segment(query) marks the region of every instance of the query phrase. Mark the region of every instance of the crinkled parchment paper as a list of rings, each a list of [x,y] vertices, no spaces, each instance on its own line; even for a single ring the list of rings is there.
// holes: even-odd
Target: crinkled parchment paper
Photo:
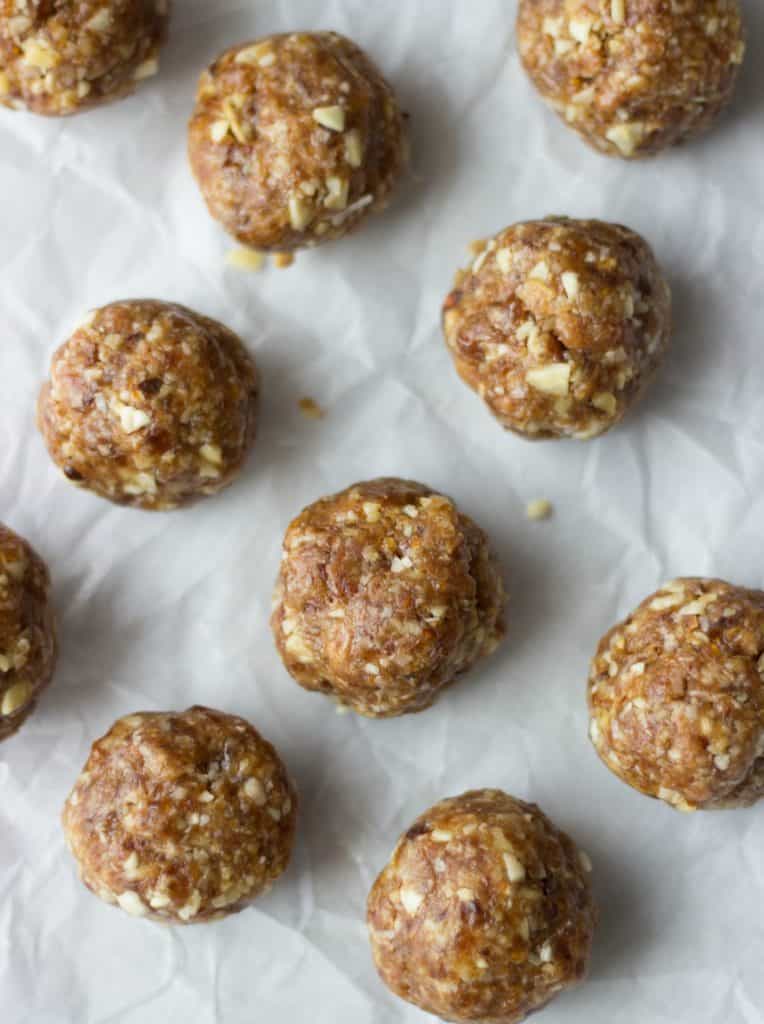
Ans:
[[[764,1020],[764,808],[684,817],[627,789],[602,767],[586,741],[586,665],[600,634],[668,576],[710,573],[764,587],[764,4],[747,0],[750,52],[735,105],[704,140],[650,162],[628,165],[590,153],[534,96],[514,55],[513,0],[179,0],[160,76],[126,102],[61,123],[0,111],[0,518],[31,539],[52,565],[61,637],[61,669],[32,720],[0,749],[0,1020],[5,1024],[294,1024],[409,1024],[426,1018],[385,991],[371,966],[363,921],[366,892],[402,829],[433,800],[476,786],[498,786],[538,803],[591,853],[602,916],[590,982],[545,1011],[547,1024],[756,1024]],[[266,625],[283,530],[303,504],[354,481],[383,473],[418,477],[451,494],[485,527],[502,559],[512,600],[509,642],[421,717],[377,723],[335,714],[332,703],[303,693],[282,670]],[[513,221],[555,212],[622,220],[648,236],[673,281],[677,329],[672,354],[648,398],[620,429],[597,442],[530,445],[503,433],[452,371],[439,333],[439,306],[468,243]],[[398,89],[413,121],[413,169],[391,211],[350,240],[299,257],[290,271],[243,274],[224,266],[231,243],[208,217],[185,163],[185,127],[199,70],[224,47],[260,33],[316,27],[342,30],[371,51]],[[296,777],[303,802],[298,846],[290,872],[257,907],[221,923],[182,930],[135,921],[99,902],[79,885],[58,824],[59,809],[92,743],[118,716],[139,709],[185,708],[197,701],[245,715],[276,744]],[[153,515],[115,508],[68,485],[51,466],[33,424],[34,398],[52,352],[87,308],[117,298],[151,295],[186,303],[237,328],[258,358],[266,382],[261,434],[245,477],[226,494],[189,511]],[[525,503],[541,495],[554,501],[556,516],[542,525],[525,520]],[[329,412],[322,422],[304,418],[296,403],[307,395]]]

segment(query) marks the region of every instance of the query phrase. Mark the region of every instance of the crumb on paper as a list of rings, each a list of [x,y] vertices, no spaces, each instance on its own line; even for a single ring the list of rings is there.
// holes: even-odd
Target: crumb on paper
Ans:
[[[540,521],[547,520],[552,517],[554,510],[552,503],[547,499],[541,498],[530,501],[526,508],[526,514],[528,519],[532,521]]]
[[[476,257],[480,255],[487,247],[487,239],[478,239],[470,242],[468,249],[471,254]]]
[[[284,269],[290,267],[295,261],[294,253],[286,252],[275,253],[273,257],[273,262],[276,267],[280,269]]]
[[[298,403],[299,408],[303,415],[310,419],[319,420],[325,418],[326,412],[314,399],[307,397],[302,397]]]
[[[228,252],[226,258],[226,264],[232,268],[245,271],[256,272],[261,271],[265,263],[265,256],[262,252],[243,246],[232,249]]]

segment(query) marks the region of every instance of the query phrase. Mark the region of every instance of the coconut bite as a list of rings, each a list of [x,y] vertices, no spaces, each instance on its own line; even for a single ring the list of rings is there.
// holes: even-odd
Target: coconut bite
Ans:
[[[583,979],[587,971],[597,914],[592,900],[589,858],[534,805],[516,799],[499,790],[486,789],[442,801],[420,816],[400,838],[391,859],[377,879],[368,898],[367,918],[373,957],[382,980],[397,996],[446,1021],[487,1024],[516,1024]]]
[[[358,484],[309,506],[290,524],[284,541],[282,563],[274,599],[272,627],[277,647],[287,670],[303,688],[331,696],[337,703],[367,717],[391,717],[424,710],[433,703],[444,688],[494,650],[503,636],[504,592],[500,574],[483,532],[446,497],[423,485],[399,479],[382,479]]]
[[[50,377],[41,390],[38,406],[38,422],[51,457],[70,481],[116,503],[151,510],[174,509],[218,492],[236,479],[254,442],[259,391],[257,370],[239,337],[221,323],[181,306],[154,300],[119,301],[91,312],[52,358]]]
[[[0,742],[17,731],[33,711],[40,695],[52,679],[56,662],[57,648],[53,614],[50,599],[50,576],[46,564],[25,540],[0,523]]]
[[[238,912],[268,891],[289,864],[296,826],[297,800],[295,789],[276,750],[249,723],[238,717],[196,706],[182,713],[140,713],[121,718],[92,748],[86,764],[66,802],[62,818],[66,842],[76,860],[82,882],[100,898],[134,916],[151,918],[166,924],[202,923]]]
[[[443,325],[446,343],[461,379],[480,396],[501,425],[526,439],[595,438],[618,424],[642,394],[659,365],[671,340],[671,292],[648,243],[630,228],[599,221],[552,217],[513,225],[487,241],[467,270],[460,271],[444,304]]]
[[[234,47],[221,55],[201,77],[188,142],[190,164],[211,215],[238,241],[256,250],[291,251],[339,238],[360,226],[373,213],[384,209],[405,165],[407,154],[405,119],[392,90],[370,58],[350,40],[334,32],[279,34]]]
[[[620,779],[639,791],[683,811],[745,807],[764,797],[764,592],[740,587],[717,579],[687,578],[673,581],[645,600],[627,619],[610,630],[599,643],[589,678],[590,738],[600,758]]]
[[[125,97],[134,91],[140,83],[158,72],[160,49],[166,38],[170,0],[62,0],[52,3],[35,0],[0,0],[0,105],[48,116],[70,115]]]
[[[708,130],[732,98],[745,52],[740,0],[519,0],[517,38],[521,60],[533,84],[548,104],[590,145],[607,155],[628,159],[651,156]]]

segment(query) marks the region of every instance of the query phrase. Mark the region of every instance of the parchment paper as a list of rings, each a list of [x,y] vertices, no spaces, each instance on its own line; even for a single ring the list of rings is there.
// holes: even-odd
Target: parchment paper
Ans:
[[[31,539],[53,567],[62,653],[57,677],[28,725],[0,748],[0,1020],[5,1024],[389,1024],[427,1019],[385,991],[372,969],[363,921],[366,891],[409,820],[437,799],[476,786],[497,786],[538,803],[591,854],[601,918],[590,982],[544,1011],[547,1024],[760,1024],[763,1020],[764,809],[682,816],[631,791],[601,766],[587,742],[584,686],[589,658],[601,633],[664,580],[678,574],[712,574],[764,587],[764,471],[762,357],[764,342],[764,4],[748,0],[749,54],[736,102],[719,127],[703,140],[651,162],[628,165],[592,154],[545,109],[526,83],[514,51],[515,3],[504,0],[249,0],[179,0],[160,76],[126,102],[64,122],[0,112],[0,519]],[[417,477],[453,495],[486,529],[503,561],[512,602],[509,642],[423,716],[377,723],[335,714],[332,703],[302,692],[282,670],[266,625],[283,530],[304,504],[356,480],[383,474]],[[676,299],[676,336],[671,356],[649,396],[623,427],[598,442],[530,445],[503,433],[455,375],[439,335],[439,306],[468,243],[514,221],[555,212],[623,221],[648,236],[671,277]],[[370,50],[398,89],[412,117],[413,170],[391,211],[351,239],[300,257],[294,269],[249,276],[224,267],[231,243],[207,215],[185,163],[185,128],[199,71],[224,47],[267,32],[320,27],[342,30]],[[57,816],[91,743],[119,716],[138,709],[180,709],[198,702],[245,715],[279,747],[302,793],[299,841],[292,867],[269,896],[233,920],[175,930],[134,920],[101,903],[78,883]],[[70,486],[52,467],[34,427],[33,405],[51,353],[88,307],[139,295],[178,300],[227,322],[247,340],[264,373],[265,401],[257,447],[244,479],[224,495],[189,511],[160,515],[118,509]],[[525,503],[541,495],[555,502],[556,518],[543,525],[526,521]],[[305,419],[296,405],[306,395],[329,411],[321,423]]]

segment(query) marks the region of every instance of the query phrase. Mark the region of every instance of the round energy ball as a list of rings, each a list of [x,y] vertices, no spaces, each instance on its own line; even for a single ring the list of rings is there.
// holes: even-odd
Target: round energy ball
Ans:
[[[53,3],[36,0],[0,0],[0,104],[49,116],[69,115],[131,94],[141,80],[156,74],[160,47],[165,40],[170,0],[65,0]]]
[[[540,94],[589,144],[610,156],[636,158],[655,154],[707,129],[731,98],[745,50],[740,0],[595,0],[520,0],[517,25],[518,48],[525,69]]]
[[[401,837],[391,859],[377,879],[368,898],[367,918],[374,961],[382,980],[397,995],[446,1021],[514,1024],[545,1005],[559,993],[580,981],[586,974],[596,917],[589,881],[590,859],[537,808],[497,790],[479,790],[441,801],[416,820]]]
[[[49,683],[54,671],[57,652],[53,613],[49,602],[50,578],[47,566],[27,542],[0,523],[0,742],[15,733],[34,710],[39,695]]]
[[[734,586],[717,579],[677,579],[646,599],[634,613],[604,636],[593,661],[589,680],[590,738],[599,756],[618,777],[636,789],[684,811],[749,806],[764,797],[764,592]]]
[[[66,841],[78,864],[81,879],[97,896],[131,914],[174,924],[200,923],[238,912],[270,888],[289,863],[295,832],[297,800],[295,790],[275,749],[244,719],[196,706],[182,713],[139,713],[120,719],[92,748],[86,764],[64,806],[62,818]]]
[[[382,479],[358,484],[309,506],[291,523],[286,534],[272,620],[275,641],[286,668],[303,688],[331,695],[340,704],[368,717],[391,717],[424,710],[433,703],[442,689],[496,648],[503,635],[504,588],[484,533],[447,498],[420,484],[396,479]]]
[[[235,238],[254,249],[288,251],[312,246],[348,234],[371,214],[384,208],[406,162],[407,152],[404,118],[391,88],[365,53],[343,36],[330,32],[276,35],[233,48],[223,54],[200,78],[196,106],[189,128],[189,155],[191,166],[212,216]]]
[[[254,441],[258,400],[258,379],[255,366],[239,338],[222,324],[183,307],[153,300],[116,302],[91,312],[53,357],[50,380],[43,385],[38,404],[38,422],[52,459],[72,482],[114,502],[150,510],[172,509],[219,491],[235,480]]]
[[[626,227],[597,221],[556,217],[513,225],[489,240],[470,268],[457,274],[454,289],[445,301],[443,322],[446,342],[460,377],[481,396],[498,421],[507,429],[529,439],[568,438],[589,439],[600,435],[618,423],[632,406],[655,371],[667,347],[671,330],[671,291],[646,241]]]

